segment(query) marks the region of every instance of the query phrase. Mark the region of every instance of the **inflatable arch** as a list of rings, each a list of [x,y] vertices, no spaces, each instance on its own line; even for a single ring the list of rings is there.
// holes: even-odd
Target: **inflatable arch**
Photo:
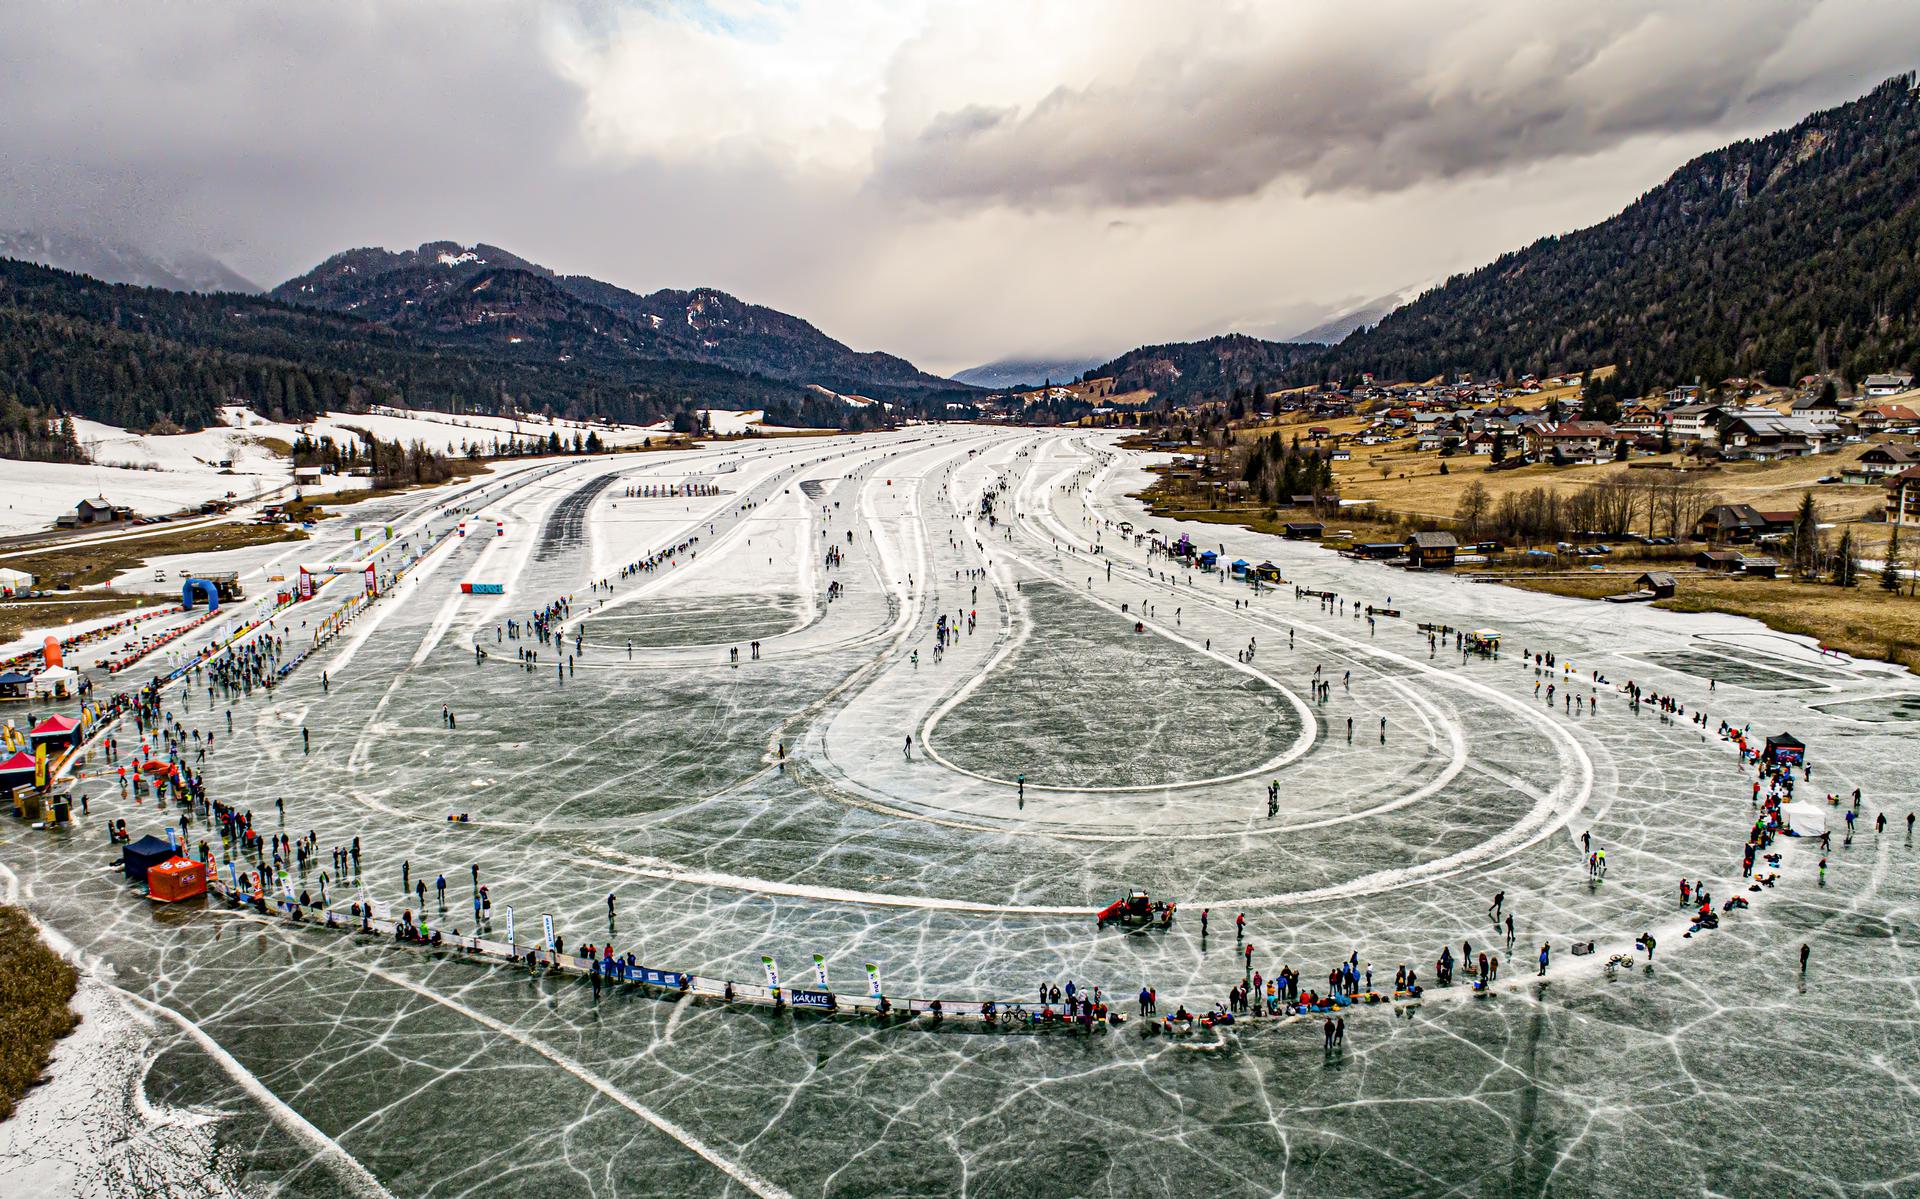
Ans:
[[[191,610],[194,606],[194,596],[196,591],[205,597],[209,613],[217,611],[220,604],[217,588],[213,582],[203,579],[191,578],[185,581],[182,591],[182,600],[183,610]]]

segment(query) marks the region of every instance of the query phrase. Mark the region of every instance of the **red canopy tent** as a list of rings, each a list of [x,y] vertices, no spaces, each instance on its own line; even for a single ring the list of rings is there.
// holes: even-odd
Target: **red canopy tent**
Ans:
[[[28,794],[36,781],[37,772],[35,760],[31,754],[21,750],[0,762],[0,796],[11,798],[17,816],[28,818],[36,814]]]
[[[36,766],[32,755],[24,751],[20,751],[0,762],[0,792],[7,792],[15,788],[31,786],[35,778]]]
[[[32,745],[48,744],[50,749],[71,747],[76,741],[80,722],[71,718],[53,714],[30,729],[29,738]]]

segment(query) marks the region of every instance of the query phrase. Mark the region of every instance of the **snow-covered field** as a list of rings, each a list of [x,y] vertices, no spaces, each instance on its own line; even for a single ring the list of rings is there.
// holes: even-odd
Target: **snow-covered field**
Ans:
[[[609,449],[639,444],[671,430],[668,421],[649,426],[607,425],[537,418],[516,419],[479,415],[458,415],[429,411],[380,408],[369,414],[332,414],[301,427],[315,438],[328,434],[338,442],[352,437],[351,428],[363,429],[382,439],[410,445],[417,441],[441,453],[459,454],[470,444],[491,447],[494,442],[544,440],[555,432],[571,447],[574,438],[595,431]]]
[[[187,434],[160,436],[135,433],[90,420],[76,420],[77,432],[93,461],[85,465],[0,461],[0,536],[45,530],[83,499],[98,498],[133,508],[137,515],[165,515],[229,496],[243,502],[291,493],[291,463],[263,441],[291,443],[302,434],[357,442],[359,428],[384,440],[424,444],[440,453],[461,454],[469,443],[491,448],[494,442],[543,440],[556,431],[571,449],[572,438],[595,430],[608,448],[631,446],[662,435],[670,426],[607,426],[529,418],[524,420],[383,409],[367,414],[332,413],[305,424],[276,424],[242,407],[222,409],[225,425]],[[348,490],[365,485],[361,480],[327,475],[319,490]]]
[[[772,433],[798,431],[788,427],[765,423],[763,410],[738,410],[704,409],[698,411],[707,421],[714,434],[721,436],[732,436],[751,431]]]
[[[1739,618],[1606,606],[1409,573],[1218,525],[1154,520],[1161,531],[1283,570],[1333,601],[1193,573],[1121,534],[1144,461],[1091,431],[919,427],[856,437],[750,440],[682,453],[539,462],[504,478],[368,502],[353,519],[406,545],[456,531],[271,693],[168,692],[212,795],[321,848],[289,885],[423,914],[448,938],[474,932],[474,881],[490,890],[489,937],[527,949],[549,915],[569,949],[606,944],[647,966],[752,986],[773,959],[785,988],[825,986],[845,999],[840,1015],[756,1008],[423,952],[209,905],[156,910],[117,879],[98,829],[57,838],[0,820],[0,853],[34,910],[151,1015],[138,1091],[160,1122],[197,1112],[239,1184],[284,1195],[1291,1195],[1909,1194],[1920,1038],[1911,950],[1920,876],[1907,826],[1920,681],[1886,665],[1837,659]],[[1289,964],[1309,991],[1351,959],[1381,992],[1408,966],[1428,988],[1421,1000],[1346,1008],[1344,1047],[1323,1050],[1320,1020],[1258,1019],[1158,1036],[1139,1018],[1101,1035],[848,1015],[876,977],[888,997],[1036,1004],[1038,985],[1076,983],[1131,1014],[1140,987],[1198,1011]],[[1754,777],[1719,731],[1721,722],[1805,740],[1815,769],[1798,794],[1840,817],[1859,787],[1863,820],[1850,843],[1780,839],[1768,886],[1740,874]],[[1133,886],[1180,903],[1169,931],[1098,930],[1093,911]],[[156,832],[164,814],[120,798],[111,763],[79,768],[92,816]],[[1696,932],[1677,892],[1683,876],[1751,904]],[[1432,985],[1441,949],[1501,962],[1492,987]],[[105,1120],[35,1134],[31,1150],[78,1160]],[[1467,656],[1419,622],[1505,633],[1499,658]],[[371,552],[335,519],[299,552],[319,563]],[[122,1074],[83,1072],[69,1102],[115,1114]],[[308,644],[338,592],[279,618],[289,650]],[[644,498],[630,493],[699,475],[721,496]],[[565,598],[551,640],[526,635],[527,620]],[[1686,710],[1630,702],[1628,679]],[[341,870],[328,852],[358,840],[365,857]],[[199,632],[155,658],[191,662]]]
[[[54,464],[0,459],[0,535],[27,533],[49,528],[60,515],[71,512],[82,499],[103,497],[113,504],[130,506],[141,516],[176,512],[234,491],[244,500],[266,494],[290,481],[290,473],[279,479],[261,475],[225,475],[207,468],[147,471],[89,465]]]

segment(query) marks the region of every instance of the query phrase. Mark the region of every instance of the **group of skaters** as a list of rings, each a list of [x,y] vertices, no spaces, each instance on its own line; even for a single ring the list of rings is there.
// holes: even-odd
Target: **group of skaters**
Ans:
[[[671,565],[677,555],[692,552],[692,547],[700,542],[699,535],[694,535],[669,548],[622,566],[619,571],[619,578],[623,580],[636,575],[652,572],[664,566]],[[599,586],[611,591],[611,584],[603,581]]]
[[[210,702],[222,694],[230,700],[250,696],[255,688],[271,689],[288,671],[282,660],[286,651],[284,634],[270,631],[266,635],[230,648],[226,654],[194,668],[192,681],[206,681]]]
[[[1557,693],[1562,702],[1564,711],[1573,715],[1597,715],[1599,685],[1604,681],[1597,671],[1586,681],[1588,690],[1583,693],[1575,689],[1582,682],[1570,664],[1558,664],[1559,674],[1555,676],[1556,662],[1554,653],[1522,649],[1523,662],[1531,666],[1535,677],[1534,696],[1539,699],[1544,694],[1544,701],[1550,709]]]
[[[711,483],[690,481],[670,484],[637,484],[627,486],[624,490],[624,498],[691,498],[716,496],[720,494],[719,488]]]
[[[562,685],[568,676],[577,674],[577,659],[584,655],[585,621],[574,629],[574,646],[569,650],[560,625],[573,614],[572,596],[562,596],[530,614],[526,619],[509,619],[496,626],[496,644],[512,641],[530,640],[542,647],[550,645],[561,655],[555,661],[557,679]],[[542,650],[524,646],[516,646],[516,658],[522,669],[530,673],[539,667]],[[476,643],[476,664],[487,656]]]
[[[1344,1010],[1350,1007],[1421,998],[1426,989],[1416,968],[1403,963],[1396,967],[1391,990],[1375,989],[1373,964],[1361,960],[1357,950],[1329,969],[1324,989],[1303,986],[1299,971],[1285,963],[1269,977],[1254,967],[1255,947],[1245,939],[1246,922],[1244,912],[1236,917],[1236,955],[1244,965],[1245,975],[1230,987],[1225,999],[1206,1012],[1194,1015],[1183,1006],[1160,1018],[1163,1031],[1184,1032],[1196,1026],[1207,1028],[1232,1024],[1241,1019],[1325,1016],[1329,1027],[1328,1049],[1344,1044]],[[1476,990],[1483,989],[1499,976],[1499,953],[1482,950],[1476,955],[1471,943],[1463,940],[1458,960],[1450,946],[1443,946],[1434,964],[1436,986],[1451,986],[1457,969],[1471,979]],[[1138,994],[1141,1016],[1158,1014],[1157,994],[1146,986]],[[1511,950],[1514,935],[1511,914],[1507,914],[1507,948]],[[1202,942],[1204,946],[1209,913],[1202,911]],[[1496,899],[1496,908],[1504,899],[1504,894]],[[1497,931],[1500,916],[1493,916]]]

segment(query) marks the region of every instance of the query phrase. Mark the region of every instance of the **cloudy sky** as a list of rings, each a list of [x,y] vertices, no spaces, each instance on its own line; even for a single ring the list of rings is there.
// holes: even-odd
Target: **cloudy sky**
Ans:
[[[1602,220],[1692,155],[1857,95],[1920,60],[1920,4],[1867,0],[1472,0],[1182,3],[1152,0],[724,0],[612,4],[477,0],[262,0],[256,3],[15,0],[0,14],[0,227],[82,229],[161,249],[204,248],[268,285],[349,246],[486,240],[565,272],[588,273],[637,290],[709,285],[804,316],[857,348],[897,351],[938,372],[1013,354],[1092,355],[1230,330],[1282,336],[1360,302],[1469,268],[1536,237]]]

